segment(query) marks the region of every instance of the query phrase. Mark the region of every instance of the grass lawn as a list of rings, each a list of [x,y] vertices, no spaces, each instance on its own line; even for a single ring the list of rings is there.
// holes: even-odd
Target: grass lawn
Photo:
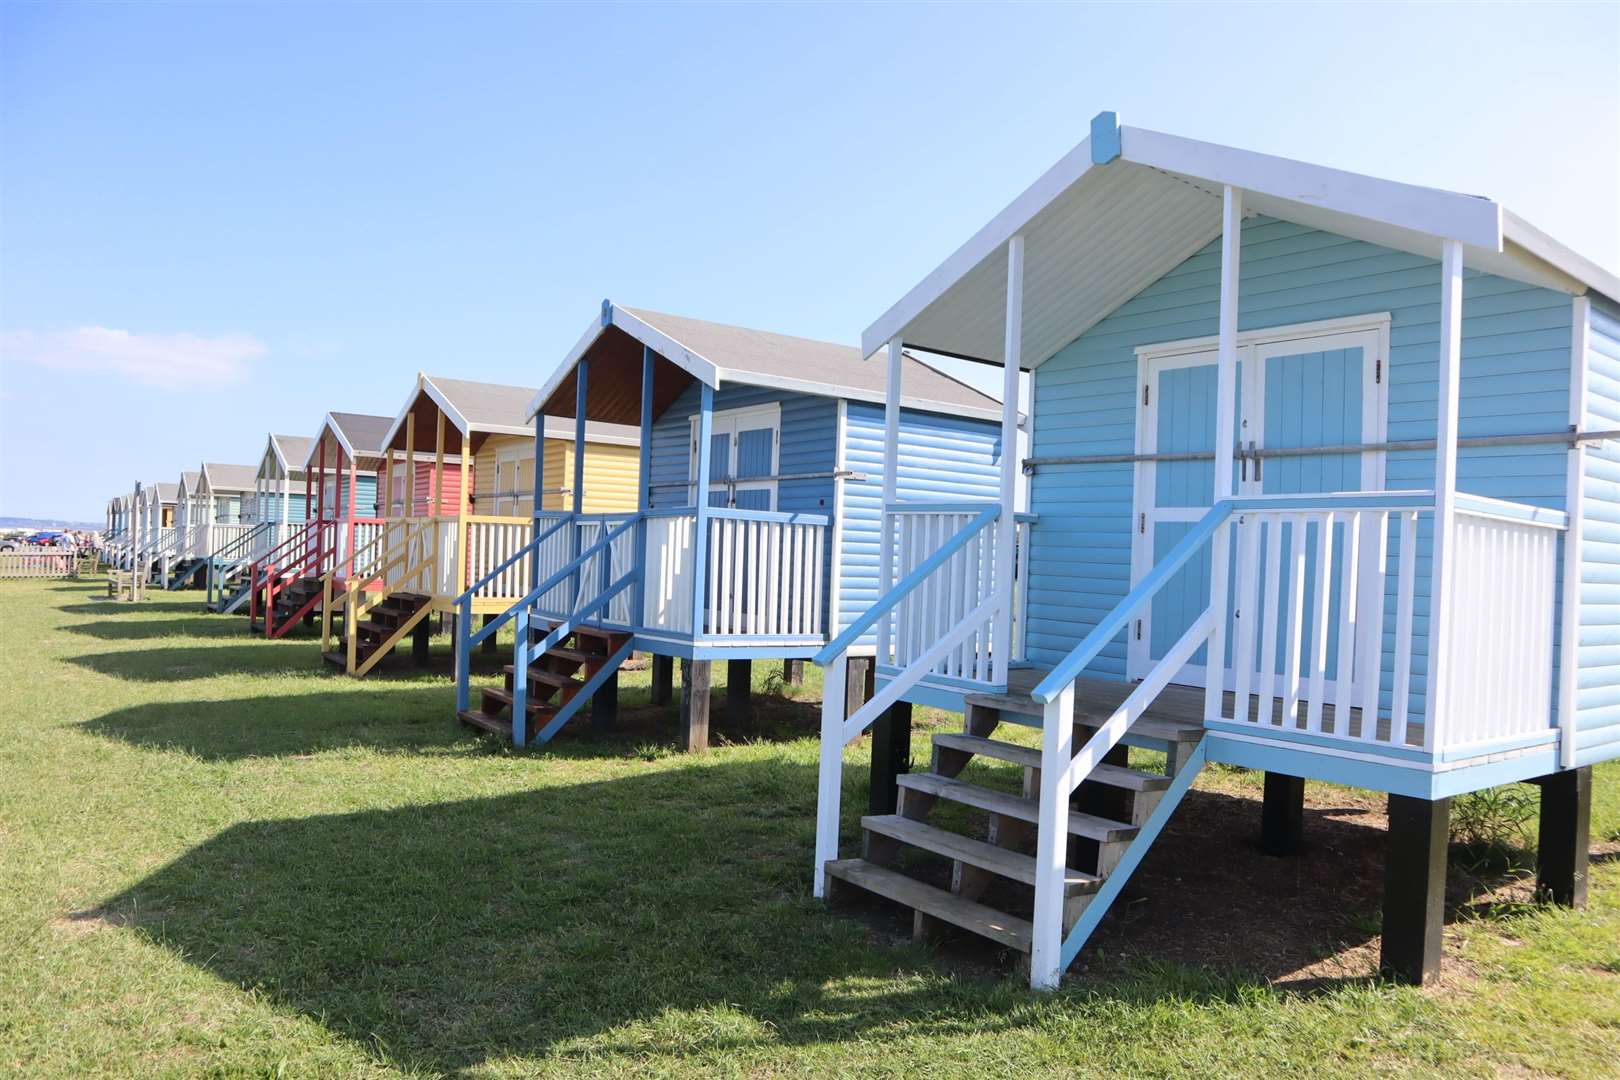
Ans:
[[[0,582],[0,1075],[876,1075],[1363,1076],[1370,1074],[1615,1076],[1620,1053],[1620,766],[1598,769],[1591,907],[1581,914],[1534,905],[1519,875],[1499,872],[1453,915],[1442,984],[1421,992],[1368,978],[1376,952],[1376,882],[1338,903],[1297,902],[1239,873],[1209,888],[1179,851],[1250,867],[1257,776],[1208,769],[1194,794],[1205,828],[1143,864],[1153,922],[1115,916],[1062,993],[1037,996],[998,958],[955,944],[914,946],[881,911],[830,911],[809,895],[817,751],[815,678],[790,696],[757,664],[759,718],[747,732],[732,731],[716,708],[716,749],[704,756],[674,754],[675,720],[646,707],[646,673],[626,674],[622,733],[600,738],[580,720],[543,751],[523,755],[457,728],[443,640],[434,673],[397,668],[362,682],[322,670],[312,638],[273,642],[248,637],[243,618],[200,614],[200,593],[166,595],[135,608],[107,604],[91,584]],[[1376,850],[1375,830],[1324,810],[1317,845],[1286,865],[1305,891],[1350,851]],[[852,745],[846,775],[846,851],[855,851],[868,747]],[[1312,785],[1312,805],[1375,809],[1378,801]],[[913,756],[926,761],[928,728],[949,718],[921,712]]]

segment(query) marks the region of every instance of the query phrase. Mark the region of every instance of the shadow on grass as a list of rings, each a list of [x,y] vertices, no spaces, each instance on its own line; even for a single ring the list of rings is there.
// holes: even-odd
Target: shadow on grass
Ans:
[[[71,624],[61,627],[64,631],[105,641],[129,641],[178,636],[195,638],[244,640],[250,636],[246,618],[223,617],[200,610],[201,604],[194,616],[128,621],[109,620]]]

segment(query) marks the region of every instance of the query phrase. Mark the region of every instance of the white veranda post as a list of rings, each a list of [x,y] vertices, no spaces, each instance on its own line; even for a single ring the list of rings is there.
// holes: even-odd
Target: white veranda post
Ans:
[[[882,533],[880,547],[880,595],[886,595],[895,583],[896,541],[891,510],[898,497],[898,448],[903,377],[902,368],[903,341],[897,336],[888,343],[886,358],[885,417],[885,434],[882,485]],[[878,623],[877,632],[876,663],[888,664],[893,631],[893,613],[885,613]]]
[[[1233,464],[1235,437],[1238,299],[1243,192],[1229,185],[1223,190],[1223,203],[1218,335],[1218,352],[1213,497],[1216,502],[1233,496]],[[1220,720],[1223,708],[1231,524],[1224,523],[1211,539],[1210,608],[1214,618],[1206,652],[1205,722]]]
[[[1016,542],[1015,492],[1019,466],[1017,434],[1024,272],[1024,236],[1015,234],[1008,242],[1001,442],[1000,506],[994,576],[995,587],[1000,603],[996,611],[992,639],[993,682],[1006,685],[1011,654],[1014,551]]]
[[[1443,745],[1450,672],[1446,670],[1444,643],[1449,640],[1453,576],[1450,556],[1454,534],[1453,511],[1456,493],[1463,259],[1461,242],[1450,240],[1443,242],[1440,304],[1439,363],[1435,480],[1435,511],[1430,605],[1429,686],[1425,719],[1430,745]]]

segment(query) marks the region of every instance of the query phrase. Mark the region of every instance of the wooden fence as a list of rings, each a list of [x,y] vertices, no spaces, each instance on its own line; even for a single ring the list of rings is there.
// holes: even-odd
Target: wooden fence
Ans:
[[[44,549],[36,551],[16,551],[0,552],[0,579],[19,578],[76,578],[81,575],[82,559],[74,550]]]

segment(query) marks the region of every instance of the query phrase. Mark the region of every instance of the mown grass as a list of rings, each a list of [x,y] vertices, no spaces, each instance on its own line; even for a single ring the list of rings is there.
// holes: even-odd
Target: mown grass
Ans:
[[[319,669],[313,642],[250,640],[239,618],[200,615],[195,593],[156,599],[136,609],[105,604],[88,584],[0,583],[0,1073],[23,1075],[1075,1075],[1163,1076],[1613,1074],[1620,1057],[1620,865],[1596,865],[1590,910],[1577,913],[1529,905],[1452,928],[1443,986],[1425,992],[1354,978],[1305,994],[1267,984],[1237,955],[1219,971],[1154,962],[1151,945],[1110,972],[1046,997],[1028,993],[1017,976],[909,944],[875,923],[828,910],[808,895],[816,763],[814,679],[785,698],[767,671],[756,671],[763,721],[701,758],[673,754],[674,723],[633,707],[646,696],[645,675],[626,675],[626,734],[596,738],[581,724],[540,754],[514,754],[453,724],[449,679],[402,669],[361,683]],[[1620,839],[1620,768],[1600,769],[1594,839]],[[865,745],[854,745],[846,778],[849,836],[864,799]],[[1235,894],[1231,918],[1287,918]],[[1216,772],[1209,784],[1252,792],[1247,774]],[[929,717],[919,726],[915,754],[925,756]]]

